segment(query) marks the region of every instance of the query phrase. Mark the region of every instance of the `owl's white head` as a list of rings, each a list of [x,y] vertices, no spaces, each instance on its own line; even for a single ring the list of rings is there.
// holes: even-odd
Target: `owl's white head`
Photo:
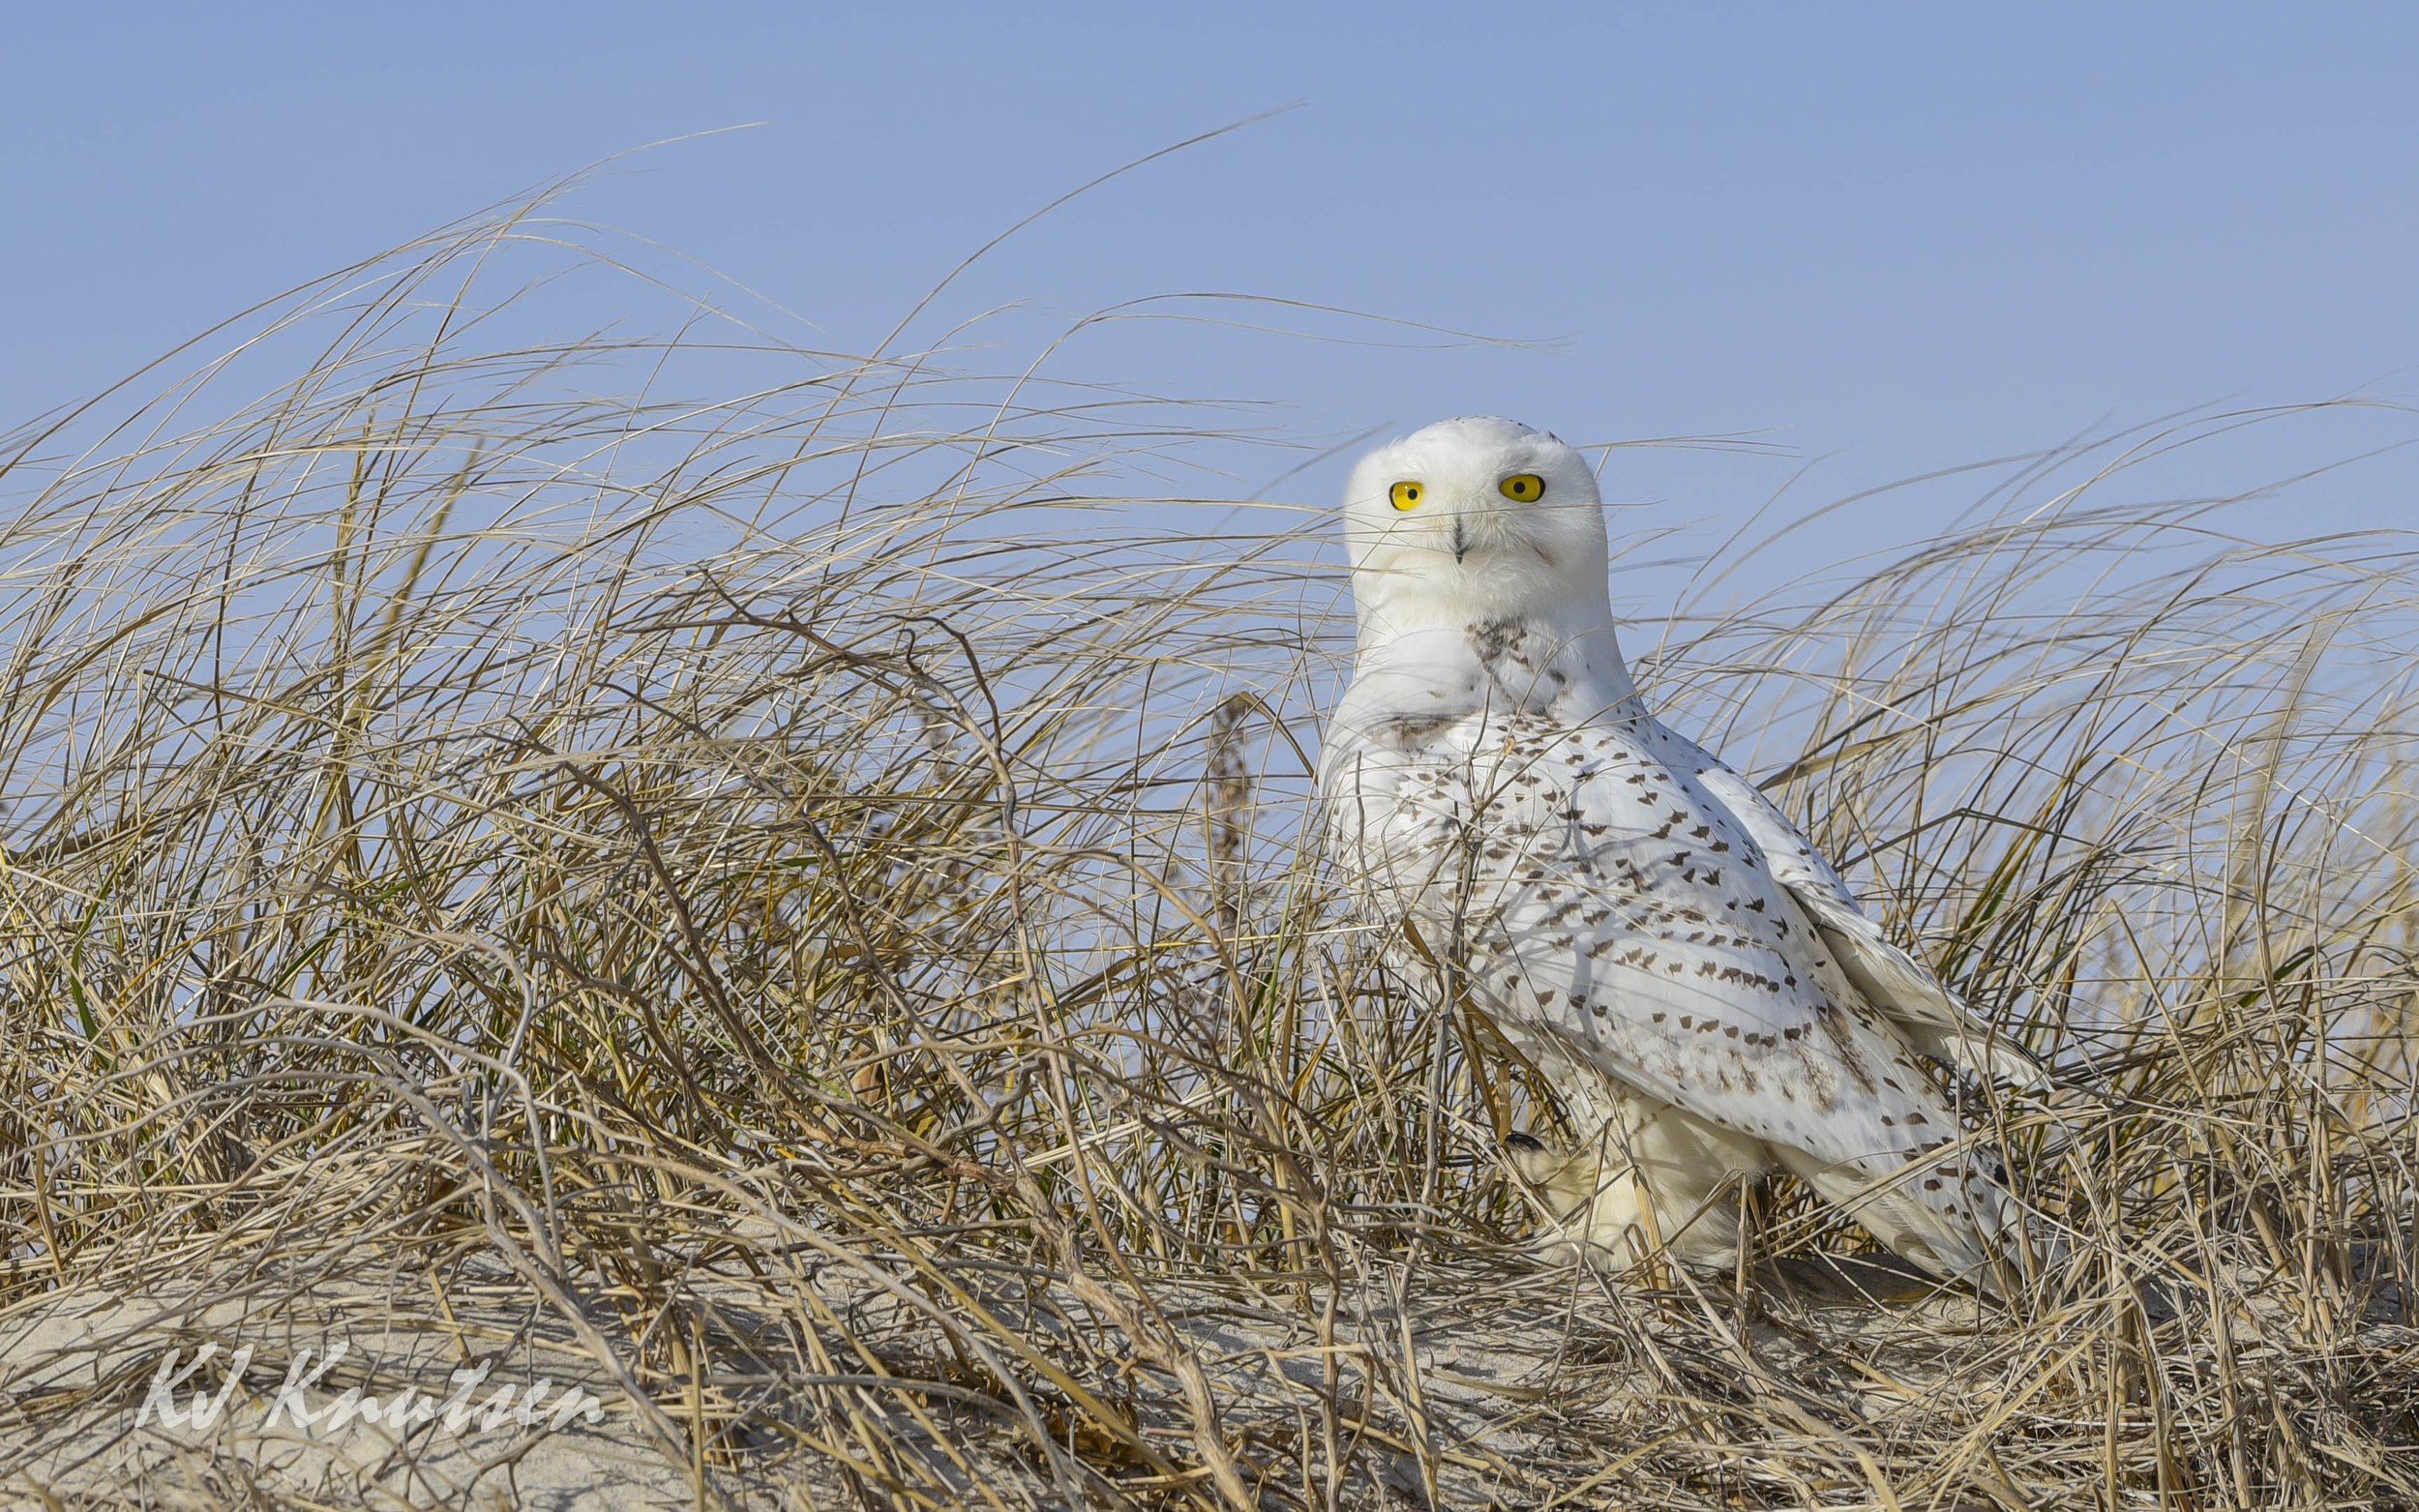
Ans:
[[[1362,636],[1520,620],[1575,634],[1609,623],[1607,536],[1594,473],[1581,453],[1549,433],[1493,416],[1442,421],[1370,452],[1355,466],[1347,488],[1343,516]]]

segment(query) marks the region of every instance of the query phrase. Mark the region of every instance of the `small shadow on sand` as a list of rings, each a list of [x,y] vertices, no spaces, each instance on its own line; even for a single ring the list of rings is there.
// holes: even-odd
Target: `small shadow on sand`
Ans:
[[[1949,1286],[1911,1263],[1885,1253],[1849,1256],[1823,1254],[1794,1255],[1755,1264],[1751,1276],[1760,1287],[1811,1305],[1917,1303],[1962,1292],[1963,1289]]]

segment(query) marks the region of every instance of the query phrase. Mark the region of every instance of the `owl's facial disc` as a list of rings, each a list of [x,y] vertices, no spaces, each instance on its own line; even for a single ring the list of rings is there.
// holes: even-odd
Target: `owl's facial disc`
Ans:
[[[1550,435],[1508,421],[1481,418],[1441,422],[1367,455],[1356,469],[1346,496],[1346,524],[1357,574],[1356,594],[1367,599],[1417,591],[1439,593],[1474,608],[1517,614],[1576,593],[1592,596],[1604,591],[1605,535],[1593,471],[1579,452]]]

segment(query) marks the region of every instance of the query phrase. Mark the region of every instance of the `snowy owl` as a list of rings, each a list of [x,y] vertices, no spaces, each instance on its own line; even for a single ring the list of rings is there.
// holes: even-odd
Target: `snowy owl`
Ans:
[[[1988,1153],[1973,1149],[1919,1054],[2031,1082],[2039,1066],[1978,1023],[1927,967],[1885,938],[1830,865],[1753,785],[1655,720],[1625,668],[1609,606],[1607,534],[1593,471],[1576,450],[1549,434],[1499,418],[1443,421],[1368,454],[1351,474],[1344,513],[1359,629],[1355,675],[1328,727],[1318,774],[1329,854],[1353,880],[1364,908],[1431,964],[1548,1079],[1591,1141],[1572,1156],[1515,1136],[1510,1157],[1569,1210],[1557,1248],[1596,1247],[1628,1260],[1658,1249],[1687,1265],[1729,1265],[1736,1258],[1741,1182],[1778,1168],[1793,1172],[1911,1262],[1996,1290],[2019,1219]]]

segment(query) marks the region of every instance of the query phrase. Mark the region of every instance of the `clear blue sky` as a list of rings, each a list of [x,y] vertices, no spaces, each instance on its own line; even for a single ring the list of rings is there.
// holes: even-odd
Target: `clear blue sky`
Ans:
[[[2419,6],[926,6],[622,5],[8,5],[0,91],[0,422],[82,396],[241,306],[543,180],[642,142],[758,119],[768,126],[649,153],[577,195],[575,212],[673,244],[817,322],[838,346],[867,345],[962,253],[1050,197],[1122,160],[1295,99],[1303,107],[1126,177],[1032,228],[985,264],[958,304],[1033,298],[1055,320],[1134,295],[1187,289],[1248,290],[1509,336],[1568,338],[1554,350],[1412,351],[1307,343],[1168,325],[1105,330],[1060,361],[1060,372],[1294,402],[1305,424],[1339,431],[1482,410],[1520,416],[1578,440],[1758,430],[1820,464],[1790,497],[1808,506],[1866,486],[2200,404],[2419,393]],[[1793,463],[1672,452],[1616,453],[1607,492],[1656,503],[1663,519],[1734,523],[1782,483]],[[2236,445],[2175,487],[2232,487],[2419,433],[2406,417],[2351,416]],[[2403,521],[2419,469],[2407,452],[2349,467],[2299,501],[2276,528]],[[1861,516],[1870,545],[1919,533],[1936,504],[1897,503]],[[1287,486],[1323,500],[1341,462]]]

